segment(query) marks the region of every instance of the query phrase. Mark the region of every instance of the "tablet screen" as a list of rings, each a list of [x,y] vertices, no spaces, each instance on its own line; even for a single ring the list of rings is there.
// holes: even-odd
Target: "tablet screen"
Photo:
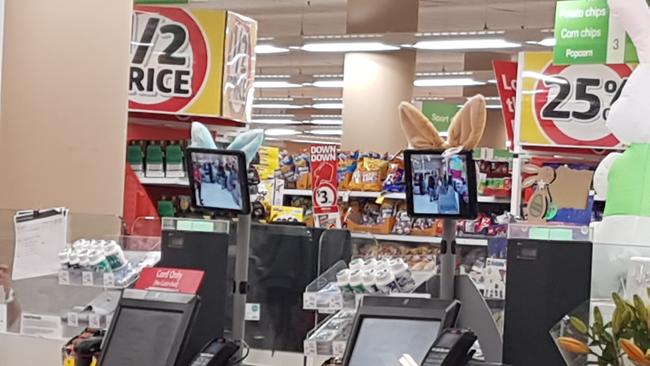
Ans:
[[[443,157],[442,152],[430,151],[408,151],[405,155],[406,159],[407,189],[407,197],[410,213],[415,216],[471,218],[476,215],[476,180],[474,163],[470,153],[462,153]]]
[[[233,211],[245,213],[250,212],[250,206],[248,192],[244,154],[230,151],[188,149],[188,175],[192,189],[192,200],[196,207],[212,210],[218,210]]]

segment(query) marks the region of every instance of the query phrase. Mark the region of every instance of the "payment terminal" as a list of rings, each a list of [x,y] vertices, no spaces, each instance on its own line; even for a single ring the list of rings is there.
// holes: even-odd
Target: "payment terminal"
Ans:
[[[472,357],[475,351],[471,349],[478,337],[470,330],[449,328],[442,331],[428,352],[421,365],[424,366],[465,366]]]
[[[239,348],[235,343],[226,341],[222,338],[216,339],[208,343],[194,359],[190,366],[227,366],[231,357],[236,353]]]

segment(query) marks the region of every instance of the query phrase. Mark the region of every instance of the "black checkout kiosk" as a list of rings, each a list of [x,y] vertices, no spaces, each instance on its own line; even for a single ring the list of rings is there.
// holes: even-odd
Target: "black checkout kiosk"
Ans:
[[[193,240],[177,233],[195,225],[181,225],[173,220],[163,225],[162,266],[200,269],[207,272],[199,296],[138,290],[125,290],[103,343],[100,366],[225,366],[241,364],[243,359],[234,356],[240,344],[215,339],[224,335],[227,314],[226,299],[229,293],[243,289],[227,279],[229,250],[227,237],[232,236],[229,225],[214,221],[209,225],[199,225],[203,232],[192,236]],[[477,336],[472,330],[455,328],[463,307],[458,300],[394,297],[369,297],[364,298],[355,318],[342,366],[406,365],[411,366],[459,366],[488,364],[472,360],[477,342]],[[193,204],[198,207],[207,206],[213,209],[227,206],[230,211],[249,212],[248,191],[244,174],[245,170],[243,153],[188,149],[188,176],[194,177],[194,168],[201,169],[201,179],[197,181],[191,179]],[[426,157],[413,157],[406,166],[420,164],[417,169],[428,169],[429,165],[446,171],[453,168],[448,158],[441,158],[439,152],[428,152]],[[233,163],[241,173],[238,180],[219,181],[219,177],[209,176],[213,170],[205,167],[222,163]],[[468,205],[455,205],[459,215],[472,214],[475,195],[470,192]],[[232,192],[233,203],[229,194],[218,198],[205,196],[208,187],[226,194],[226,188],[236,188],[240,192]],[[462,167],[472,167],[471,154],[462,154]],[[473,170],[464,173],[467,182],[472,182]],[[418,210],[411,201],[411,209]],[[432,165],[432,159],[441,162]],[[407,193],[412,198],[412,190]]]

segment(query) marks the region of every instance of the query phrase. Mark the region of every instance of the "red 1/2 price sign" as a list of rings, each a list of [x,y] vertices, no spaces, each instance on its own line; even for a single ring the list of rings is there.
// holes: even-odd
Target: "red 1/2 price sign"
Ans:
[[[632,71],[631,67],[625,64],[611,65],[555,65],[545,60],[550,59],[550,55],[543,53],[532,53],[524,55],[521,79],[523,84],[519,94],[521,98],[520,119],[520,140],[522,145],[593,148],[618,148],[621,144],[606,126],[612,104],[618,99]]]
[[[315,145],[310,147],[310,156],[312,176],[312,198],[314,210],[315,226],[329,228],[337,228],[341,227],[340,215],[338,204],[338,167],[337,146],[333,145]]]

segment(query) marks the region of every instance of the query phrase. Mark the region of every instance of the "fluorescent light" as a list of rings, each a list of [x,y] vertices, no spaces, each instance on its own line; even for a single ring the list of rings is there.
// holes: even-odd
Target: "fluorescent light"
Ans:
[[[255,81],[254,83],[254,87],[257,88],[297,88],[302,86],[303,85],[287,82],[289,81]]]
[[[256,118],[265,119],[272,118],[287,119],[295,117],[295,115],[291,114],[253,114],[253,117]]]
[[[255,47],[255,53],[258,54],[273,54],[288,53],[290,50],[287,48],[282,47],[278,47],[268,44],[260,44]]]
[[[342,99],[343,98],[331,97],[315,97],[314,96],[313,101],[341,101]]]
[[[268,136],[293,136],[298,135],[301,133],[299,131],[292,129],[286,129],[278,128],[276,129],[269,129],[265,130],[265,135]]]
[[[291,77],[291,75],[285,74],[264,74],[262,75],[255,75],[256,79],[287,79]]]
[[[315,109],[343,109],[343,103],[317,103],[312,106]]]
[[[344,84],[344,80],[318,80],[312,83],[313,87],[324,88],[343,88]]]
[[[288,119],[253,119],[250,123],[257,124],[279,125],[293,125],[302,124],[301,122]]]
[[[434,78],[430,79],[418,79],[413,82],[416,87],[440,87],[463,86],[471,86],[484,85],[484,82],[477,81],[471,78]]]
[[[258,104],[253,104],[253,108],[262,109],[299,109],[303,108],[303,106],[291,104],[281,103],[260,103]]]
[[[495,79],[491,79],[487,81],[489,84],[497,84],[497,80]]]
[[[525,43],[538,45],[546,47],[554,47],[556,44],[556,39],[553,37],[548,37],[550,38],[546,38],[540,41],[528,41]]]
[[[319,43],[308,43],[302,46],[302,50],[309,52],[362,52],[385,51],[399,50],[399,47],[389,45],[379,42],[336,42],[330,43],[321,42]]]
[[[311,130],[307,132],[310,134],[316,135],[333,136],[341,136],[344,132],[340,129],[318,129],[316,130]]]
[[[320,125],[342,125],[343,123],[343,121],[339,119],[314,119],[310,121],[311,124]]]
[[[255,98],[256,103],[258,101],[293,101],[294,99],[290,97],[259,97]]]
[[[510,42],[504,39],[497,38],[483,39],[478,38],[476,39],[434,40],[417,42],[414,47],[418,49],[429,50],[458,50],[481,49],[492,49],[515,48],[521,47],[521,43]]]
[[[498,104],[487,104],[486,107],[486,109],[502,109],[502,105]]]
[[[528,71],[524,71],[521,75],[525,78],[531,78],[548,82],[556,83],[561,84],[568,84],[568,81],[564,79],[543,74],[536,72]]]

